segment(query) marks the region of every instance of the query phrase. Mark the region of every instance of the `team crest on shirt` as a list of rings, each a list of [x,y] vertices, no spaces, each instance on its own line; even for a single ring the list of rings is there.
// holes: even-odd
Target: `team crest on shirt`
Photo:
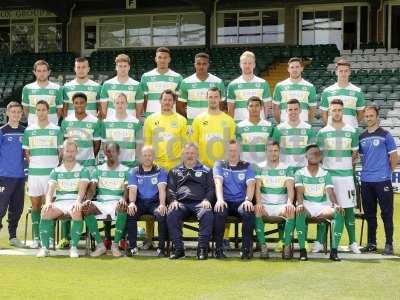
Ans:
[[[92,128],[92,124],[91,123],[87,123],[86,126],[88,128]]]
[[[55,91],[54,90],[50,90],[49,93],[50,95],[54,95],[55,93]]]
[[[24,142],[23,141],[23,137],[22,136],[20,137],[19,138],[20,143]]]
[[[62,174],[61,172],[58,177],[61,178],[65,177],[64,176],[63,172]]]
[[[376,146],[378,146],[380,143],[379,139],[374,139],[373,141],[373,145]]]
[[[229,173],[227,172],[225,172],[223,173],[224,177],[228,177],[229,175]]]
[[[115,90],[117,87],[114,83],[112,86],[111,84],[111,89]]]
[[[78,178],[79,176],[79,172],[75,172],[74,175],[75,178]]]
[[[243,181],[245,178],[245,174],[243,173],[239,173],[238,176],[239,180]]]
[[[202,176],[202,172],[200,171],[196,171],[195,174],[196,177],[201,177]]]
[[[176,121],[172,121],[170,125],[172,129],[173,128],[177,128],[178,126]]]
[[[249,131],[249,127],[245,127],[243,130],[246,132]]]
[[[107,172],[102,172],[102,176],[105,177],[107,176]]]
[[[238,84],[238,87],[239,89],[242,88],[242,84]]]
[[[109,123],[109,127],[112,128],[114,127],[114,124],[113,123]]]
[[[128,90],[131,91],[132,91],[134,87],[132,86],[128,86]]]
[[[260,89],[261,85],[260,83],[256,83],[255,85],[258,89],[259,87]]]
[[[262,131],[267,132],[268,130],[268,128],[263,126],[261,129]]]
[[[55,135],[55,131],[54,130],[50,130],[49,133],[49,135]]]
[[[138,184],[143,184],[143,178],[139,177],[138,180]]]
[[[169,82],[172,82],[173,80],[172,76],[171,78],[170,76],[168,79]]]
[[[93,91],[93,87],[89,86],[88,89],[88,91]]]
[[[224,127],[227,125],[226,121],[222,120],[224,121],[221,121],[221,126]]]
[[[133,124],[132,123],[128,123],[127,127],[129,128],[133,128]]]
[[[282,130],[282,134],[284,135],[288,135],[288,130]]]
[[[202,124],[203,126],[207,126],[208,125],[208,121],[203,121]]]
[[[324,178],[322,176],[320,179],[319,177],[319,182],[322,183],[324,182]]]
[[[304,129],[302,129],[301,132],[302,135],[305,135],[306,134],[306,130]]]
[[[327,133],[327,137],[330,138],[332,135],[332,133]]]
[[[354,91],[350,91],[349,94],[349,96],[355,96],[355,92]]]
[[[279,175],[283,176],[284,174],[284,170],[280,170],[279,173]]]
[[[350,138],[351,136],[352,135],[348,132],[346,132],[345,135],[345,137]]]
[[[32,95],[33,94],[36,94],[37,92],[37,90],[31,90]]]
[[[124,172],[119,172],[119,177],[124,177]]]
[[[154,185],[156,185],[158,183],[158,179],[156,177],[152,177],[151,179],[151,183]]]
[[[197,83],[193,83],[192,86],[194,88],[198,87],[197,86]]]
[[[307,87],[304,86],[302,89],[303,91],[307,91]]]

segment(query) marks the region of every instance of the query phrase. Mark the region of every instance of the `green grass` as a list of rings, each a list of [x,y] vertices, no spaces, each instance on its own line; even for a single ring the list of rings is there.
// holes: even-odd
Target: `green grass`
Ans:
[[[113,259],[109,256],[97,259],[82,257],[77,260],[72,260],[66,257],[52,257],[44,259],[38,259],[34,257],[0,256],[0,299],[81,299],[87,297],[101,299],[150,299],[266,299],[311,299],[315,298],[334,299],[400,299],[399,279],[400,275],[400,260],[354,260],[337,263],[319,259],[301,263],[296,260],[285,262],[277,258],[266,262],[255,259],[248,261],[233,259],[223,261],[211,260],[199,262],[192,258],[173,262],[166,259],[147,257]],[[399,198],[396,198],[395,230],[400,227],[400,217]],[[384,243],[382,223],[380,221],[378,232],[378,242],[381,247]],[[0,238],[0,247],[7,247],[7,235],[3,229]],[[398,254],[400,251],[400,237],[398,229],[395,233],[395,246]],[[21,220],[19,232],[21,238],[24,225]],[[314,225],[310,231],[313,236]],[[360,228],[358,222],[357,234]],[[346,244],[345,239],[341,244]]]

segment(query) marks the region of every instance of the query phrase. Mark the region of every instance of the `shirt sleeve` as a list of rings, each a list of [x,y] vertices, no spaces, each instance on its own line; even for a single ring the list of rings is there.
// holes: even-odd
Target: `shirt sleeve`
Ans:
[[[158,184],[165,184],[165,185],[167,184],[168,176],[165,170],[161,168],[159,173],[158,176]]]
[[[60,88],[56,90],[56,108],[62,108],[63,106],[63,88],[60,87]]]
[[[102,129],[101,122],[99,121],[97,121],[95,125],[93,135],[93,140],[95,141],[97,141],[101,140],[102,136]]]
[[[227,90],[227,102],[230,103],[235,103],[236,96],[235,95],[235,85],[231,83],[229,83]]]
[[[320,132],[322,131],[319,131],[316,136],[316,143],[320,149],[321,150],[325,149],[324,148],[324,135]]]
[[[246,183],[251,182],[249,181],[254,181],[255,179],[255,173],[251,165],[249,163],[249,165],[246,171]]]
[[[136,168],[132,169],[128,174],[128,187],[137,187],[138,185],[138,183],[136,173]]]
[[[182,123],[181,130],[181,138],[183,143],[182,144],[184,145],[188,139],[188,135],[187,120],[186,118],[182,117],[181,120],[181,125]]]
[[[62,132],[61,128],[60,128],[57,133],[57,142],[58,148],[63,148],[64,136]]]
[[[176,200],[178,200],[177,197],[177,181],[176,176],[174,173],[174,169],[170,170],[168,174],[167,193],[167,197],[168,203],[170,203]]]
[[[108,86],[107,84],[103,84],[102,88],[101,86],[100,97],[100,102],[107,102],[109,101]]]
[[[280,129],[278,127],[274,127],[276,128],[273,130],[272,136],[273,140],[277,142],[278,143],[280,143],[281,136]]]
[[[229,115],[230,125],[230,139],[234,139],[235,137],[236,124],[234,120]]]
[[[309,93],[308,103],[310,107],[315,107],[317,106],[316,93],[316,89],[314,85],[313,85],[311,86],[310,87],[310,92],[309,90],[310,95]]]
[[[326,180],[325,184],[325,188],[333,188],[334,186],[332,182],[332,180],[331,176],[329,172],[327,172],[325,180]]]
[[[139,83],[136,90],[135,97],[135,102],[136,104],[140,104],[144,102],[144,92],[143,92],[141,84]]]
[[[179,101],[183,102],[187,102],[188,100],[188,92],[187,85],[185,81],[182,81],[180,89],[179,100]]]
[[[100,172],[98,168],[97,168],[93,171],[95,172],[92,172],[91,176],[90,180],[91,178],[91,182],[93,182],[98,183],[99,177],[99,172]]]
[[[199,138],[200,132],[199,134],[200,127],[199,129],[200,124],[199,124],[200,122],[198,118],[199,117],[195,117],[192,124],[192,128],[191,141],[197,145],[199,145]]]
[[[148,87],[147,83],[146,76],[142,75],[140,83],[141,87],[142,90],[144,94],[147,94],[148,92]]]
[[[224,101],[225,101],[226,93],[224,82],[221,80],[218,85],[219,90],[220,88],[221,100]]]
[[[88,169],[87,168],[83,168],[80,173],[80,180],[83,181],[90,181],[90,173]]]
[[[275,87],[273,94],[273,104],[278,105],[280,105],[281,101],[281,90],[280,85],[277,84]]]
[[[23,137],[22,145],[23,149],[28,150],[29,150],[29,139],[28,132],[29,131],[25,130]]]
[[[295,174],[295,187],[298,187],[303,186],[303,177],[299,169]]]
[[[49,182],[57,182],[57,173],[55,169],[53,169],[50,174],[49,177]]]
[[[145,120],[144,125],[144,145],[152,145],[152,127],[151,125],[152,119],[153,118],[149,117]]]
[[[29,92],[27,87],[25,86],[24,85],[22,92],[22,105],[25,106],[29,106]]]
[[[397,151],[397,147],[394,139],[392,135],[388,132],[385,137],[385,141],[388,153],[390,154],[396,151]]]
[[[359,136],[357,132],[357,130],[355,130],[352,134],[351,146],[353,151],[358,151],[359,137]]]
[[[271,97],[270,87],[267,81],[266,80],[263,84],[263,102],[268,102],[272,100]]]
[[[308,128],[307,131],[308,141],[308,145],[316,143],[316,134],[314,130],[312,129],[314,128]]]
[[[223,176],[222,163],[221,161],[217,161],[214,163],[213,170],[213,176],[216,177],[217,177],[223,180]]]
[[[358,92],[357,98],[356,109],[357,111],[361,111],[365,109],[365,102],[364,95],[361,90],[360,92]]]
[[[207,173],[207,179],[206,194],[205,198],[211,203],[213,203],[215,198],[215,185],[213,177],[212,170],[210,169]]]
[[[295,178],[294,173],[294,169],[292,167],[288,167],[286,170],[286,180],[293,180],[294,182]]]
[[[68,102],[69,98],[67,94],[67,90],[65,86],[63,87],[61,87],[63,100],[63,103],[68,104],[69,100]]]
[[[329,104],[328,101],[328,93],[327,91],[323,91],[321,95],[320,109],[323,111],[328,111]]]

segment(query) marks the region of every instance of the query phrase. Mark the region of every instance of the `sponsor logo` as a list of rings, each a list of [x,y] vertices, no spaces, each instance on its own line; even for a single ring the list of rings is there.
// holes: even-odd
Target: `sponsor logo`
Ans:
[[[196,177],[201,177],[202,176],[202,172],[200,171],[196,171],[195,174]]]
[[[119,177],[124,177],[124,172],[119,172],[118,176],[119,174]]]
[[[152,177],[151,179],[151,183],[154,185],[156,185],[158,183],[158,179],[156,177]]]
[[[239,173],[238,177],[239,179],[239,180],[243,181],[245,178],[245,174],[243,173]]]
[[[380,143],[379,139],[374,139],[373,142],[373,144],[375,147],[379,145]]]

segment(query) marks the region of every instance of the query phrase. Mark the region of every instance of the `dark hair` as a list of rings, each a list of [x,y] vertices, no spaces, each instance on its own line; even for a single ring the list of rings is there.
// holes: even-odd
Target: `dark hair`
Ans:
[[[11,108],[18,107],[22,109],[23,109],[23,106],[21,105],[22,104],[16,101],[12,101],[8,103],[6,109],[8,112]]]
[[[297,57],[293,57],[289,59],[288,64],[288,65],[294,62],[299,62],[301,66],[303,66],[303,62],[301,58]]]
[[[230,145],[236,144],[237,145],[238,144],[237,140],[233,139],[230,139],[228,143]]]
[[[320,149],[318,145],[316,144],[310,144],[305,147],[305,152],[307,152],[311,149],[313,148],[317,148],[319,150]]]
[[[349,62],[343,58],[341,58],[336,62],[336,66],[335,66],[336,68],[340,66],[346,66],[350,68],[351,66]]]
[[[287,103],[287,105],[292,104],[297,104],[300,108],[300,102],[296,99],[290,99]]]
[[[369,105],[365,107],[365,110],[373,110],[375,111],[377,116],[379,116],[379,108],[375,105]]]
[[[252,102],[257,102],[261,105],[259,106],[262,106],[262,101],[259,97],[255,96],[252,96],[248,99],[247,104],[248,105]]]
[[[267,147],[270,146],[278,146],[278,148],[280,148],[280,144],[275,140],[271,139],[267,142]]]
[[[86,103],[87,101],[87,96],[86,94],[81,92],[79,92],[75,93],[72,97],[72,104],[76,98],[81,98],[85,100]]]
[[[209,56],[208,54],[204,52],[199,52],[201,53],[197,53],[195,56],[195,59],[200,58],[204,58],[208,60],[209,60]]]
[[[80,62],[80,63],[84,62],[88,62],[88,59],[85,57],[78,57],[76,58],[75,59],[75,63]]]
[[[120,154],[120,147],[118,143],[114,142],[109,142],[105,144],[105,146],[104,150],[106,150],[110,147],[115,147],[115,148],[118,154],[119,152]]]
[[[161,52],[162,53],[169,53],[167,54],[171,55],[171,53],[169,49],[165,47],[160,47],[156,49],[156,54]]]
[[[163,91],[160,95],[160,101],[163,98],[164,94],[171,95],[172,95],[174,101],[176,102],[178,97],[177,95],[174,91],[170,89],[167,89]]]
[[[207,95],[208,97],[208,92],[213,91],[214,92],[218,92],[221,97],[221,92],[219,88],[215,86],[211,87],[207,90]]]
[[[334,104],[341,105],[343,107],[344,105],[342,100],[340,99],[333,99],[330,103],[330,105],[336,105]]]
[[[49,103],[44,100],[39,100],[36,104],[35,108],[36,107],[38,107],[38,105],[45,105],[48,111],[50,108]]]
[[[47,70],[50,70],[50,66],[49,66],[48,62],[45,62],[47,61],[40,59],[42,60],[38,60],[34,63],[33,68],[33,70],[36,71],[37,67],[40,65],[45,65],[47,68]]]

